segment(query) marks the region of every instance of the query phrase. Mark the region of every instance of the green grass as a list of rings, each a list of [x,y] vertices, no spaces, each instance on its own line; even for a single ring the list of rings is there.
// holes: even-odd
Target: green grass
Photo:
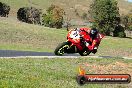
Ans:
[[[45,58],[41,59],[34,58],[32,59],[28,58],[22,59],[6,59],[2,58],[4,59],[0,59],[0,88],[80,88],[75,79],[76,75],[80,72],[78,72],[78,67],[84,63],[92,64],[108,66],[108,65],[113,64],[117,61],[120,62],[124,63],[128,65],[132,66],[132,60],[114,59],[95,59],[91,58],[69,59],[59,58],[61,59],[55,58],[57,59],[49,59]],[[81,88],[121,88],[129,88],[127,87],[131,85],[129,84],[118,84],[120,85],[114,84],[89,84],[87,85],[81,86]],[[86,72],[89,73],[91,72],[87,71],[94,68],[88,67],[86,67]],[[97,71],[91,73],[96,73],[98,70],[97,68]],[[107,64],[103,63],[106,62]],[[122,71],[121,71],[122,73],[124,72]],[[128,67],[127,69],[129,69]],[[118,73],[118,70],[117,71]]]
[[[107,37],[103,39],[100,45],[99,50],[98,56],[99,55],[106,55],[110,56],[108,55],[113,56],[120,56],[118,57],[123,56],[128,56],[132,57],[132,44],[131,46],[132,42],[132,39],[127,38],[123,38],[111,37]]]
[[[62,29],[63,30],[56,30],[52,28],[49,28],[37,25],[28,24],[13,20],[12,19],[0,18],[1,19],[0,24],[1,28],[0,29],[0,49],[11,49],[18,50],[41,51],[53,51],[57,45],[59,43],[63,41],[66,41],[66,37],[67,31]]]
[[[18,1],[20,0],[0,0],[2,2],[7,4],[11,6],[11,8],[15,9],[16,7],[17,9],[23,6],[28,6],[28,0]]]

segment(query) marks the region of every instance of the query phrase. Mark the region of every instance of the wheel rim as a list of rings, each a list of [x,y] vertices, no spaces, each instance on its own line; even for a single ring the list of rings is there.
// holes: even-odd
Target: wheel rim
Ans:
[[[64,48],[60,48],[58,52],[60,55],[64,54]]]
[[[84,51],[83,54],[86,55],[88,54],[87,51]]]
[[[70,45],[66,45],[64,46],[58,50],[58,54],[61,55],[65,53],[65,50],[63,49],[67,48],[68,50],[69,46]]]

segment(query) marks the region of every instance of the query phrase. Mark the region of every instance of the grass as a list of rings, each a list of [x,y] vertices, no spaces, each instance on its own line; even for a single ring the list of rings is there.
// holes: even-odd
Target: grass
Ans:
[[[98,55],[104,55],[108,56],[106,55],[111,56],[120,56],[118,57],[123,56],[128,56],[132,57],[132,44],[131,46],[132,42],[132,39],[127,38],[123,38],[111,37],[107,37],[103,39],[99,48],[99,52]]]
[[[0,31],[0,49],[10,49],[21,50],[38,51],[53,51],[55,47],[59,43],[63,41],[66,41],[66,34],[67,34],[66,30],[56,30],[52,28],[49,28],[37,25],[28,24],[19,22],[20,21],[15,21],[11,19],[1,18],[0,25],[1,26]]]
[[[78,68],[80,65],[84,67],[87,73],[96,73],[94,74],[101,72],[102,74],[107,73],[107,74],[114,73],[124,73],[131,74],[132,68],[132,60],[114,59],[96,59],[90,58],[70,59],[59,58],[52,59],[42,58],[44,59],[32,58],[34,59],[29,58],[21,59],[6,59],[2,58],[4,59],[0,59],[0,88],[80,88],[75,79],[75,78],[78,73]],[[131,88],[132,84],[89,84],[87,85],[81,86],[81,88],[124,88]],[[102,66],[106,67],[103,69],[98,69]],[[122,64],[127,66],[124,66],[126,67],[121,66]],[[112,65],[112,67],[109,66]],[[113,68],[115,69],[110,69]],[[95,66],[96,64],[96,68]],[[116,72],[115,70],[116,68]]]

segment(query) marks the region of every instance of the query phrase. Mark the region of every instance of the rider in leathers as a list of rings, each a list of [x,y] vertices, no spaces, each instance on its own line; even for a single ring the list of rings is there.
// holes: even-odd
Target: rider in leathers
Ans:
[[[76,28],[76,31],[77,29],[80,33],[80,35],[84,33],[83,32],[87,33],[87,36],[83,37],[83,34],[82,36],[85,41],[85,44],[88,49],[88,50],[93,51],[91,52],[95,54],[97,51],[99,45],[101,41],[101,40],[104,36],[100,34],[96,28]],[[90,39],[89,37],[90,35]]]

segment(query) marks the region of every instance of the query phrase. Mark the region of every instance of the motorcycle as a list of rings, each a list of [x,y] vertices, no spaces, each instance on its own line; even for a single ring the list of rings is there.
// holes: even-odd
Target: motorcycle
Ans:
[[[73,29],[75,30],[70,30],[67,35],[67,41],[60,44],[56,47],[55,52],[54,50],[55,55],[63,55],[65,53],[69,54],[74,53],[78,53],[82,56],[86,56],[90,54],[92,52],[94,51],[90,51],[86,46],[86,45],[90,45],[91,44],[90,40],[89,42],[86,42],[84,38],[90,39],[90,37],[86,32],[82,32],[82,34],[79,30],[75,29],[77,30]],[[102,39],[101,33],[100,35],[100,39]],[[97,50],[97,47],[95,47],[94,50]]]

